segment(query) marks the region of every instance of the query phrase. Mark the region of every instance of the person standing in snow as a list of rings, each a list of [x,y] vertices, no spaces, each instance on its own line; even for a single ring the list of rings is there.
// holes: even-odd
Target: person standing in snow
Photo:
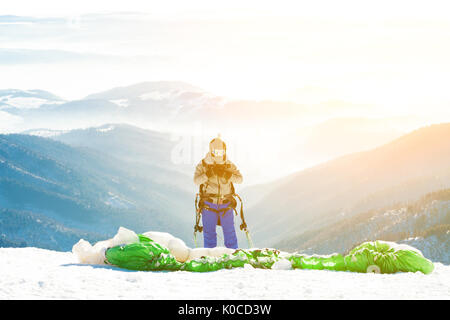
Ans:
[[[234,224],[233,210],[236,206],[236,201],[233,196],[234,192],[234,188],[233,183],[242,183],[243,177],[235,165],[227,158],[226,149],[226,145],[219,137],[212,140],[209,145],[209,151],[201,162],[197,165],[194,176],[194,183],[200,186],[200,204],[204,236],[204,248],[211,248],[216,247],[217,243],[216,225],[222,225],[225,246],[228,248],[238,249],[238,244]]]

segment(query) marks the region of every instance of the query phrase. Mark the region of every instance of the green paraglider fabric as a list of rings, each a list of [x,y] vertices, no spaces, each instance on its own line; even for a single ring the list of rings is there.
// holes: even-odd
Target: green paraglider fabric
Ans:
[[[347,267],[347,270],[357,272],[367,272],[368,268],[372,266],[377,266],[381,273],[411,272],[415,272],[419,271],[425,274],[429,274],[433,271],[434,267],[433,263],[429,260],[425,258],[417,251],[409,249],[406,249],[402,246],[391,242],[379,241],[375,241],[373,242],[366,242],[358,246],[351,250],[344,260]]]
[[[293,268],[298,269],[313,269],[320,270],[327,269],[325,270],[346,271],[346,265],[343,256],[339,254],[335,254],[326,256],[314,255],[311,256],[309,255],[294,254],[289,257]]]
[[[139,242],[114,247],[107,250],[105,254],[106,260],[105,262],[126,269],[147,271],[165,270],[174,271],[179,270],[197,272],[206,272],[243,267],[248,264],[255,268],[266,269],[271,269],[275,262],[285,259],[289,261],[293,269],[305,269],[342,271],[387,273],[406,272],[415,272],[419,271],[425,274],[431,273],[434,268],[433,263],[427,259],[418,251],[411,247],[383,241],[366,242],[354,248],[345,257],[340,254],[324,255],[308,255],[296,253],[292,254],[273,249],[238,249],[231,254],[225,254],[219,257],[213,257],[207,256],[181,263],[177,261],[167,248],[142,235],[139,235]]]
[[[105,252],[105,256],[108,263],[123,268],[133,270],[141,270],[145,271],[156,270],[177,270],[181,268],[181,263],[177,262],[174,256],[170,254],[169,250],[150,239],[142,235],[139,235],[139,242],[115,247],[109,249]]]

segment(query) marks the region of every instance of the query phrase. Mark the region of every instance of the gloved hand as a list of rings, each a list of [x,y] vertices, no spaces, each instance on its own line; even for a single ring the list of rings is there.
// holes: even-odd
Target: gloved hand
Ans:
[[[219,166],[215,166],[213,170],[214,174],[218,176],[219,178],[223,178],[227,180],[232,176],[232,173],[229,166],[217,165]]]
[[[227,170],[225,170],[223,176],[226,180],[229,180],[231,178],[232,174],[232,172]]]
[[[217,166],[213,166],[212,169],[213,174],[219,177],[221,177],[223,172],[222,171],[221,167],[216,165]]]
[[[212,170],[211,166],[208,166],[205,173],[208,178],[210,178],[214,175],[213,168]]]

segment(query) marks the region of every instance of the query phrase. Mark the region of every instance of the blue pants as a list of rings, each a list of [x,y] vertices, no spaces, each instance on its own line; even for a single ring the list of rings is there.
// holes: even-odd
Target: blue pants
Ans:
[[[217,246],[217,238],[216,227],[219,218],[223,231],[224,239],[224,243],[227,248],[238,249],[238,244],[234,226],[234,220],[233,209],[231,208],[223,214],[207,210],[205,207],[202,211],[202,221],[203,227],[204,247],[207,248],[213,248]],[[214,209],[217,210],[225,208],[230,205],[229,203],[220,205],[218,205],[205,201],[205,204]]]

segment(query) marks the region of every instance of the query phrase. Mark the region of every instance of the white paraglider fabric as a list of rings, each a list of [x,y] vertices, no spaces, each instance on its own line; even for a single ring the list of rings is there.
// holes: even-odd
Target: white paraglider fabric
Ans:
[[[140,237],[133,231],[122,227],[120,227],[116,235],[110,239],[97,242],[93,246],[87,241],[83,239],[80,240],[73,246],[72,251],[80,263],[87,264],[105,264],[105,253],[107,249],[115,246],[128,244],[138,242]],[[209,248],[189,248],[184,241],[166,232],[149,231],[142,234],[151,239],[169,250],[178,262],[185,262],[205,256],[219,257],[225,254],[231,254],[236,250],[223,247]]]

